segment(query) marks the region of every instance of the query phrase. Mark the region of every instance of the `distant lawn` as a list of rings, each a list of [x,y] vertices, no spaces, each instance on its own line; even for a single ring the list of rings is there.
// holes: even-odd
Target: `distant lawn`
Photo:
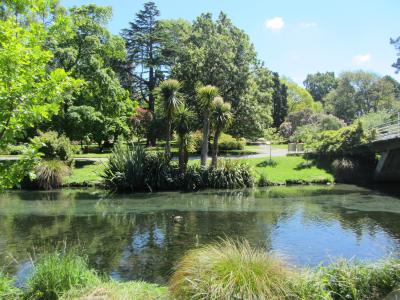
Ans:
[[[288,181],[295,181],[302,180],[308,182],[329,181],[333,182],[334,180],[333,176],[325,170],[317,167],[302,157],[296,156],[285,156],[281,157],[275,157],[271,160],[277,164],[275,166],[269,164],[269,158],[256,158],[242,159],[240,160],[246,162],[253,167],[258,177],[263,175],[270,181],[274,183],[284,183]]]
[[[74,158],[107,158],[112,154],[110,153],[86,153],[84,154],[76,154],[75,153]]]
[[[288,149],[288,145],[286,144],[272,144],[272,148],[284,149]]]
[[[65,179],[65,184],[84,184],[82,183],[92,184],[99,183],[101,180],[100,174],[104,169],[104,164],[100,162],[92,163],[94,162],[76,162],[75,166],[72,171],[72,175]]]

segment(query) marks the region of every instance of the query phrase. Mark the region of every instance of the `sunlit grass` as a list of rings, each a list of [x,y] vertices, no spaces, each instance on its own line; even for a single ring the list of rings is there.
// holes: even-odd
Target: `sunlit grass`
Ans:
[[[82,289],[73,289],[64,295],[60,300],[75,300],[77,299],[94,300],[102,299],[107,300],[125,300],[129,299],[152,300],[158,300],[169,299],[168,291],[167,287],[163,287],[158,285],[139,281],[127,282],[121,282],[112,281],[103,283],[98,285]]]

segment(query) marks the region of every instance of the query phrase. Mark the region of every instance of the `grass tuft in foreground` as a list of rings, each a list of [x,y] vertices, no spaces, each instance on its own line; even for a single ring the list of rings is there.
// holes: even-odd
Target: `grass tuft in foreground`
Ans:
[[[78,299],[93,300],[97,299],[112,300],[134,299],[147,300],[158,300],[169,299],[167,287],[162,287],[155,284],[151,284],[143,282],[125,282],[125,283],[110,281],[111,282],[106,282],[96,286],[82,289],[74,289],[65,294],[61,299],[64,300],[74,300]]]
[[[288,281],[292,274],[279,258],[268,255],[263,251],[251,248],[248,242],[235,242],[231,240],[225,240],[220,243],[208,245],[188,252],[178,264],[176,272],[173,275],[170,282],[170,289],[173,296],[178,299],[284,299],[290,292],[288,289],[289,285]]]
[[[19,299],[22,293],[22,291],[14,287],[14,283],[12,279],[9,278],[4,274],[0,271],[0,300],[15,299]]]
[[[63,294],[73,288],[81,288],[89,286],[93,286],[99,284],[100,280],[96,273],[88,268],[87,264],[85,259],[74,254],[70,253],[61,253],[57,252],[41,258],[34,267],[34,272],[27,282],[26,299],[55,300],[60,298]]]

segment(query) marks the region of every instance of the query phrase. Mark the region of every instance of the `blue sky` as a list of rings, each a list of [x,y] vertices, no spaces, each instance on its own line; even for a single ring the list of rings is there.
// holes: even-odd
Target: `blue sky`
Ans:
[[[178,18],[193,20],[202,12],[210,12],[216,15],[222,10],[227,13],[235,25],[247,32],[257,51],[260,59],[271,69],[291,78],[300,84],[305,78],[307,74],[319,71],[334,71],[338,73],[348,70],[362,69],[375,72],[381,75],[389,74],[400,81],[400,75],[396,75],[391,65],[396,59],[396,53],[394,48],[389,42],[390,38],[400,37],[400,24],[398,20],[398,14],[400,10],[400,0],[246,0],[160,0],[155,1],[161,12],[161,17],[169,19]],[[93,3],[112,6],[114,16],[108,27],[112,32],[118,34],[122,28],[126,28],[129,21],[133,20],[136,12],[141,9],[145,0],[60,0],[64,6],[72,6]]]

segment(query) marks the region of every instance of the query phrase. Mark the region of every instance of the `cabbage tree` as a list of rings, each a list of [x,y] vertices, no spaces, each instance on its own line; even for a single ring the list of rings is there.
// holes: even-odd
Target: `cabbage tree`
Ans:
[[[218,146],[218,141],[221,134],[232,122],[233,118],[233,115],[231,111],[231,107],[230,103],[224,102],[223,97],[215,97],[213,101],[213,111],[211,115],[211,122],[213,130],[214,136],[214,141],[212,149],[212,166],[215,167],[217,166]]]
[[[209,85],[201,87],[197,90],[198,101],[198,105],[203,115],[203,129],[202,127],[203,139],[201,149],[201,166],[205,166],[206,164],[208,152],[208,143],[210,131],[210,117],[213,110],[213,104],[214,98],[218,96],[219,91],[217,87]]]

